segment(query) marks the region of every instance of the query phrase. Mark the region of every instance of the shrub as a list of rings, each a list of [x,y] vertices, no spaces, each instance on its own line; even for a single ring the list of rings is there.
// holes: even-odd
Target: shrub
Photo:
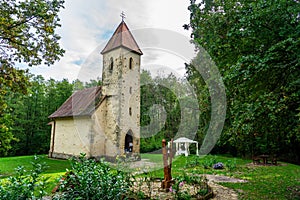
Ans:
[[[214,156],[212,157],[208,157],[204,158],[204,160],[202,162],[202,166],[206,169],[208,169],[212,167],[214,163],[215,165],[216,161],[216,157]]]
[[[195,167],[201,164],[200,159],[200,157],[198,156],[194,157],[191,157],[191,159],[187,159],[186,161],[185,168],[194,167]]]
[[[207,178],[204,176],[190,176],[186,174],[182,175],[184,176],[180,176],[175,179],[175,183],[170,187],[170,192],[174,193],[175,195],[175,199],[183,199],[181,200],[187,199],[191,199],[193,198],[200,199],[209,193],[211,189],[209,187]]]
[[[46,193],[45,191],[47,183],[47,178],[40,176],[46,167],[46,163],[41,163],[39,157],[34,156],[34,160],[32,163],[33,169],[27,172],[22,165],[16,168],[16,176],[11,176],[6,179],[1,180],[0,187],[0,192],[1,200],[8,200],[37,199],[41,199]]]
[[[236,169],[236,159],[234,159],[234,161],[230,160],[226,160],[228,161],[225,163],[225,165],[229,171],[232,171]]]
[[[90,159],[86,159],[84,153],[78,159],[74,158],[71,161],[71,168],[73,169],[67,171],[68,175],[65,179],[61,179],[58,189],[60,191],[55,195],[53,199],[115,199],[119,199],[129,191],[131,185],[130,176],[126,173],[120,170],[111,169],[108,163],[103,160],[97,161]]]

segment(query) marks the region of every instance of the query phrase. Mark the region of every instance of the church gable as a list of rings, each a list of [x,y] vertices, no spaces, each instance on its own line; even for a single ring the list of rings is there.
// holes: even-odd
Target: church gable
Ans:
[[[99,86],[95,87],[89,88],[82,90],[80,90],[75,92],[62,104],[60,108],[48,117],[50,118],[61,118],[79,116],[91,116],[100,104],[103,101],[104,97],[101,93],[101,88],[102,87]]]

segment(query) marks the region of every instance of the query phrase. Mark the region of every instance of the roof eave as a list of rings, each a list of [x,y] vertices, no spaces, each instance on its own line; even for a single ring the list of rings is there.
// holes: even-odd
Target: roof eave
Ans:
[[[139,55],[143,55],[142,51],[139,49],[139,51],[135,50],[134,50],[123,45],[119,46],[118,46],[114,48],[107,50],[104,51],[104,49],[101,53],[102,55],[109,52],[114,50],[118,48],[124,48]]]

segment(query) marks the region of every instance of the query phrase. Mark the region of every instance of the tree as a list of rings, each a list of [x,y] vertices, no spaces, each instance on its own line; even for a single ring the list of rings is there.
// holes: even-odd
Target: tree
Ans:
[[[5,101],[6,96],[11,92],[27,93],[27,89],[29,82],[29,78],[24,70],[15,69],[15,62],[21,62],[26,63],[30,66],[43,64],[50,65],[59,59],[63,55],[64,50],[60,48],[59,43],[60,36],[56,34],[55,29],[60,26],[59,21],[58,12],[63,6],[64,0],[28,0],[24,1],[8,0],[0,0],[0,120],[1,137],[6,139],[0,141],[0,148],[4,152],[10,148],[9,143],[14,139],[12,134],[9,132],[12,121],[6,116],[9,109],[7,104]],[[2,145],[7,143],[6,148]]]
[[[0,0],[0,49],[1,53],[0,58],[2,64],[12,66],[15,61],[28,63],[30,65],[40,65],[44,60],[44,64],[51,65],[63,55],[64,51],[60,47],[58,42],[61,37],[55,33],[55,29],[60,26],[59,22],[58,13],[63,6],[64,1],[60,0],[29,0],[25,1],[5,0]]]
[[[10,113],[14,121],[12,128],[13,134],[18,140],[18,142],[12,142],[13,150],[10,151],[10,155],[25,155],[47,153],[49,149],[51,127],[48,125],[49,121],[48,116],[56,110],[72,93],[73,85],[65,79],[61,81],[55,81],[52,79],[45,81],[43,77],[39,75],[35,76],[32,75],[30,79],[30,84],[27,95],[13,94],[11,100],[7,103],[11,104],[12,109]]]
[[[151,75],[149,71],[143,70],[141,74],[141,116],[140,120],[141,128],[141,152],[150,152],[161,148],[161,140],[164,138],[168,140],[175,137],[187,137],[191,138],[195,137],[195,130],[198,126],[197,122],[198,118],[194,116],[193,112],[198,112],[198,105],[194,107],[196,100],[191,97],[193,97],[192,92],[184,80],[178,78],[172,73],[166,76],[158,76],[154,78]]]
[[[240,154],[272,153],[291,154],[294,160],[300,160],[297,156],[299,151],[300,135],[299,123],[300,93],[299,85],[300,75],[299,67],[300,63],[300,24],[300,2],[296,0],[292,1],[282,0],[267,1],[263,0],[253,1],[238,1],[232,0],[224,1],[203,0],[199,4],[191,0],[190,11],[190,23],[184,28],[192,28],[192,36],[194,43],[203,47],[210,55],[218,67],[225,81],[228,107],[226,125],[219,145],[224,147],[228,145],[237,149]]]

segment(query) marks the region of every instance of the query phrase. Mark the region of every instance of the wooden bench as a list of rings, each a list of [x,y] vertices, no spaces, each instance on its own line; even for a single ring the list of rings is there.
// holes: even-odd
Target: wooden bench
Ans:
[[[254,156],[252,157],[253,163],[254,164],[260,164],[260,157]]]
[[[257,156],[253,156],[252,158],[253,164],[263,164],[265,165],[270,164],[277,165],[277,156],[275,155],[270,156],[268,155],[261,155]]]

